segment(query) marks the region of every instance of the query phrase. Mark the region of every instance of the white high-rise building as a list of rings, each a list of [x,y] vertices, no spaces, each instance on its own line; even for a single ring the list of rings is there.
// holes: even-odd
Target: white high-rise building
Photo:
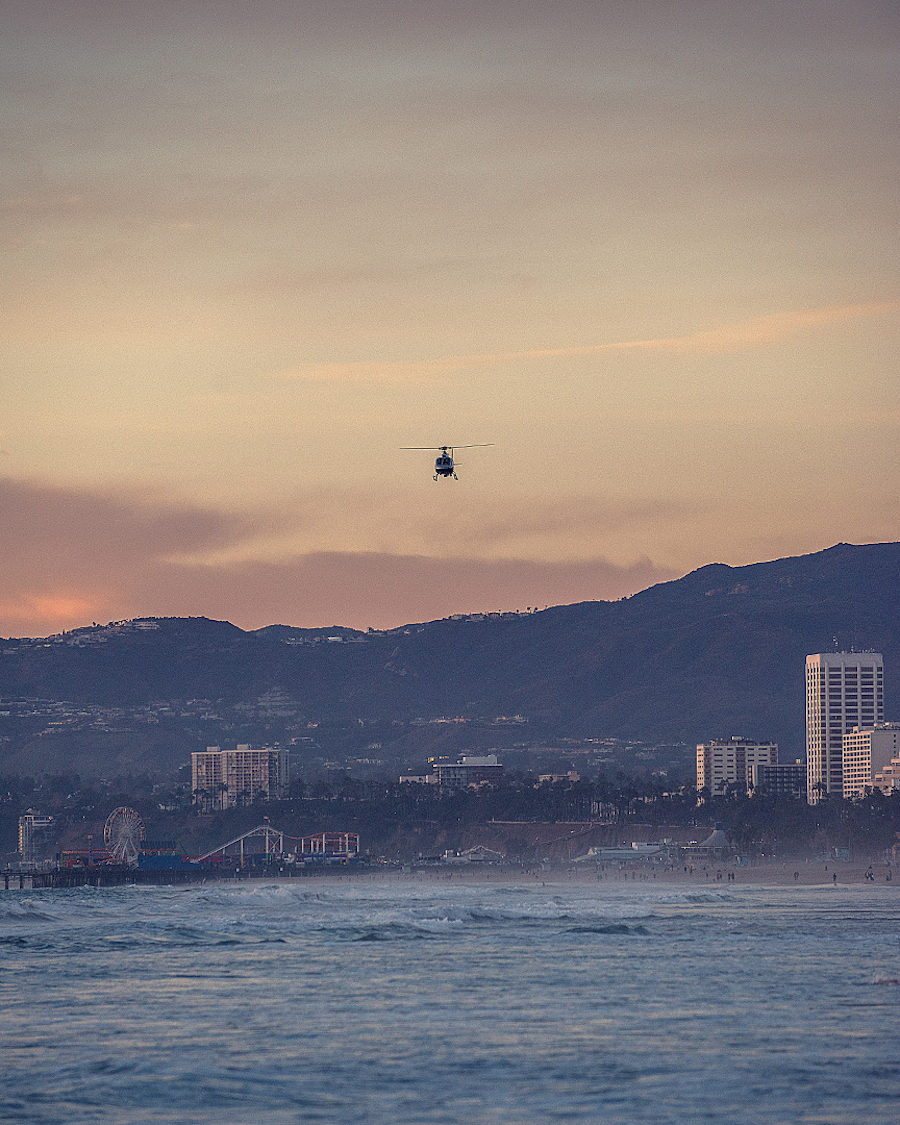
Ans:
[[[843,737],[858,727],[870,728],[884,721],[883,684],[883,656],[874,652],[835,652],[807,655],[806,660],[806,711],[807,801],[815,804],[825,793],[843,797]]]

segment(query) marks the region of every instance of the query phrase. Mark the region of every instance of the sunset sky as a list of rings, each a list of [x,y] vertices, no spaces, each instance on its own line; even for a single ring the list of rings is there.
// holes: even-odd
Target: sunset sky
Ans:
[[[900,539],[900,189],[900,11],[895,0],[541,0],[5,0],[0,6],[2,319],[0,323],[0,636],[34,636],[134,616],[213,616],[250,629],[267,625],[386,627],[462,613],[620,597],[713,561],[739,565],[851,543]],[[459,481],[432,481],[433,453],[404,447],[493,443],[458,453]]]

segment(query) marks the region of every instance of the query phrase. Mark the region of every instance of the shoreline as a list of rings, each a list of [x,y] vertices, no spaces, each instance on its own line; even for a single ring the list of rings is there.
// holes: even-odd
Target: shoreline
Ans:
[[[880,860],[854,862],[797,860],[738,867],[726,864],[658,865],[645,861],[628,863],[616,861],[572,867],[526,868],[475,864],[339,867],[300,871],[291,875],[254,869],[237,872],[190,870],[177,874],[172,871],[129,872],[124,870],[84,869],[61,873],[6,872],[0,880],[0,890],[62,889],[87,885],[105,886],[144,885],[171,886],[278,884],[331,884],[335,882],[448,883],[469,884],[500,883],[526,885],[631,884],[654,884],[689,887],[784,886],[822,887],[829,886],[900,886],[900,871],[895,880],[893,867]]]
[[[900,872],[895,881],[893,868],[875,862],[845,863],[831,861],[827,863],[802,861],[740,868],[712,864],[663,870],[637,864],[622,867],[612,864],[600,868],[513,869],[500,866],[455,865],[451,867],[415,867],[406,870],[361,868],[292,877],[266,876],[220,881],[242,885],[259,882],[284,884],[371,881],[414,883],[513,883],[526,885],[621,884],[641,884],[652,883],[698,887],[721,886],[798,886],[813,887],[863,885],[900,886]]]

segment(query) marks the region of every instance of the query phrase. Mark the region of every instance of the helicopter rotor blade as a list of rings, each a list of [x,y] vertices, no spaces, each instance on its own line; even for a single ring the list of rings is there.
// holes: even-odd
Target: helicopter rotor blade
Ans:
[[[398,447],[402,450],[446,450],[451,451],[454,449],[479,448],[493,446],[494,443],[478,443],[467,445],[458,445],[454,446],[449,444],[432,447]]]

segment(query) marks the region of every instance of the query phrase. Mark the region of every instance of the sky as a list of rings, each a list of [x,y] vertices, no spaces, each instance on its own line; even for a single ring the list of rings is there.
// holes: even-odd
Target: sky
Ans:
[[[853,543],[900,539],[900,223],[900,9],[893,0],[556,0],[2,0],[0,21],[0,636],[37,636],[137,616],[208,616],[253,629],[269,624],[386,628],[445,616],[619,598],[713,562],[741,565]],[[458,448],[458,480],[432,480],[433,456],[444,443]]]

